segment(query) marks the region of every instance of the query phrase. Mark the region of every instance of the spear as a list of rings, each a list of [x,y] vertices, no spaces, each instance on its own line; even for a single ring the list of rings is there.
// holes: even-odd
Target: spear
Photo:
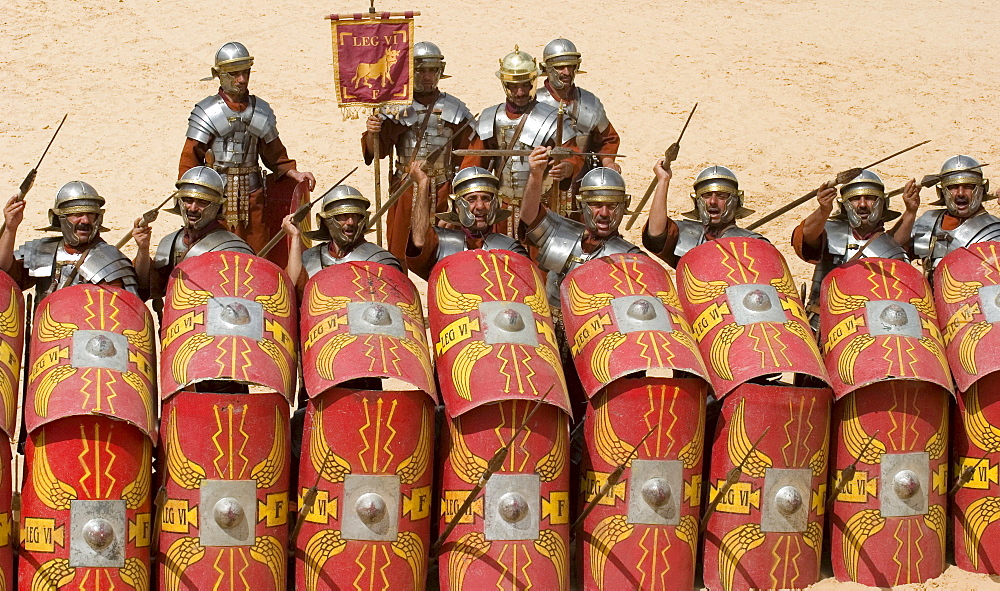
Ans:
[[[770,427],[767,427],[764,431],[753,444],[738,464],[728,471],[725,483],[717,492],[715,497],[707,508],[701,522],[700,531],[704,532],[711,516],[716,510],[721,501],[725,498],[729,491],[739,480],[741,476],[743,467],[752,454],[757,448],[760,442],[768,432]]]
[[[38,168],[41,164],[68,116],[66,113],[57,127],[36,165],[29,172],[20,185],[16,201],[21,201],[32,187],[36,177]],[[6,221],[0,224],[0,235],[2,235],[6,227]]]
[[[625,469],[629,466],[632,460],[637,453],[639,448],[653,433],[659,426],[654,424],[636,445],[623,462],[618,465],[612,473],[608,476],[604,485],[601,490],[587,505],[576,520],[571,527],[571,531],[575,531],[582,526],[587,516],[594,510],[601,500],[607,496],[619,482]]]
[[[340,185],[359,168],[355,167],[334,184],[331,188],[309,203],[300,205],[293,214],[292,222],[296,223],[300,223],[308,213],[313,205],[320,201],[324,195],[334,188]],[[258,254],[259,257],[265,257],[277,244],[287,233],[284,228],[280,228],[278,231],[261,250]]]
[[[988,456],[983,456],[973,465],[965,467],[962,471],[949,492],[949,495],[954,495],[966,484],[974,477],[976,470],[980,464],[988,459]]]
[[[328,447],[319,471],[317,473],[314,483],[306,492],[303,496],[303,500],[298,509],[296,521],[288,539],[289,543],[288,551],[290,556],[294,556],[298,536],[308,515],[312,512],[318,493],[318,487],[321,478],[326,471],[329,461],[333,455],[332,447]]]
[[[834,180],[825,184],[829,187],[843,184],[855,178],[861,173],[863,169],[869,169],[892,158],[926,144],[932,140],[926,140],[892,154],[868,165],[862,168],[854,168],[843,171],[837,174]],[[816,197],[819,189],[814,189],[808,193],[777,209],[750,224],[745,228],[748,230],[753,230],[763,225],[802,204]]]
[[[988,166],[988,164],[981,164],[977,166],[953,171],[942,174],[937,174],[925,175],[920,182],[920,185],[925,188],[928,188],[940,182],[943,177],[965,172],[977,171],[981,172],[981,167]],[[889,198],[901,194],[905,189],[905,185],[886,193],[886,197]]]
[[[525,157],[530,156],[533,150],[523,149],[459,149],[452,152],[456,156],[508,157]],[[578,152],[558,146],[551,148],[550,157],[560,157],[564,158],[576,156],[587,156],[608,157],[625,158],[625,155],[614,153],[586,152]]]
[[[680,142],[697,108],[698,104],[697,101],[690,112],[677,140],[668,147],[664,153],[664,161],[663,165],[668,165],[675,161],[679,154]],[[625,228],[627,230],[631,229],[645,205],[655,189],[657,179],[655,177],[650,182],[644,195],[634,210]]]
[[[159,211],[172,199],[173,199],[176,193],[173,193],[157,206],[143,213],[139,222],[139,227],[145,227],[157,219]],[[134,229],[130,229],[125,236],[116,243],[115,248],[121,250],[133,236]]]
[[[552,390],[552,385],[536,403],[509,441],[497,450],[490,460],[475,487],[470,491],[465,500],[441,534],[431,547],[429,555],[433,557],[437,554],[444,542],[458,524],[460,520],[468,511],[493,474],[501,468],[516,440],[526,428],[530,420]]]
[[[843,490],[849,482],[853,481],[856,471],[856,466],[879,433],[877,430],[873,435],[870,436],[854,461],[843,470],[837,485],[831,493],[827,500],[827,511],[832,506],[835,500]]]

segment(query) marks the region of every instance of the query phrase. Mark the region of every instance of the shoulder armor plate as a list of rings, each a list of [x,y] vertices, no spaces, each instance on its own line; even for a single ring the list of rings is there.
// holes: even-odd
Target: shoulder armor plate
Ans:
[[[599,98],[591,92],[578,87],[578,97],[573,106],[574,116],[578,133],[589,135],[595,129],[599,132],[605,131],[610,123],[603,105]]]
[[[196,242],[188,251],[185,258],[191,258],[209,252],[228,251],[254,255],[255,254],[251,247],[241,238],[235,234],[223,229],[218,229],[206,235]]]
[[[175,243],[183,230],[177,230],[164,237],[158,244],[153,260],[154,268],[159,269],[164,267],[173,265],[173,259],[172,254],[175,248]]]
[[[759,233],[736,226],[731,226],[725,230],[723,234],[724,237],[738,238],[743,237],[759,239],[764,241],[770,243],[768,239]]]
[[[94,284],[107,283],[120,280],[128,291],[135,293],[138,283],[135,271],[131,261],[114,246],[102,241],[93,246],[79,269],[78,275],[85,282]]]
[[[523,256],[528,257],[529,255],[527,251],[519,241],[504,234],[496,233],[491,233],[485,237],[483,246],[484,250],[506,250],[514,252]]]
[[[214,137],[225,137],[231,132],[232,126],[228,119],[231,112],[220,95],[213,95],[203,99],[197,103],[189,116],[189,125],[187,137],[206,144]]]
[[[52,274],[54,258],[56,250],[61,241],[60,237],[45,237],[27,242],[23,244],[14,251],[14,259],[22,261],[30,276],[37,277],[48,277]]]
[[[533,228],[526,233],[527,240],[538,247],[537,264],[543,270],[562,274],[570,265],[573,260],[582,258],[582,238],[586,228],[581,224],[552,212],[548,211],[543,219]]]
[[[677,244],[674,250],[674,254],[679,258],[695,247],[705,242],[705,227],[701,223],[690,220],[675,220],[679,232]]]
[[[278,132],[276,126],[276,119],[273,110],[267,102],[255,96],[251,96],[251,107],[253,111],[252,117],[249,124],[249,130],[251,134],[259,138],[265,143],[272,141],[278,137]]]
[[[323,256],[324,252],[328,252],[326,247],[327,243],[320,243],[304,251],[302,255],[302,266],[306,271],[308,277],[312,277],[327,266]]]
[[[446,93],[442,93],[435,104],[435,108],[439,108],[442,112],[441,116],[443,120],[451,124],[460,125],[465,121],[473,118],[473,115],[464,102],[450,94]]]
[[[464,233],[458,230],[447,228],[433,227],[438,237],[438,247],[436,257],[438,262],[450,255],[467,250]]]
[[[477,123],[477,134],[481,139],[486,140],[494,137],[495,129],[495,121],[499,110],[503,108],[504,104],[499,104],[487,108],[483,110]]]

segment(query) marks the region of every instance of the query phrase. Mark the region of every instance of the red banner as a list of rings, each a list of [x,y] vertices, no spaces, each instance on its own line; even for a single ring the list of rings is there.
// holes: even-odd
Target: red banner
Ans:
[[[389,14],[383,14],[380,19],[342,20],[331,14],[333,45],[333,61],[337,100],[338,104],[347,116],[357,116],[365,108],[393,106],[404,107],[413,101],[413,67],[411,58],[413,42],[413,18],[388,18]]]

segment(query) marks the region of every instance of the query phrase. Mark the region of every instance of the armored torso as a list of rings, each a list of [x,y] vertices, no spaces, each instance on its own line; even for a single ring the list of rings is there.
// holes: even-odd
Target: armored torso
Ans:
[[[81,283],[108,284],[121,281],[124,288],[136,295],[138,282],[132,262],[116,248],[101,240],[92,245],[85,253],[70,254],[62,246],[63,242],[61,237],[48,237],[30,241],[20,246],[14,253],[14,258],[22,262],[29,275],[34,278],[37,301],[55,289]],[[86,256],[72,280],[64,286],[65,279],[82,256]]]
[[[576,98],[566,105],[564,113],[572,122],[577,135],[575,140],[582,151],[589,151],[589,137],[595,132],[604,132],[610,124],[604,106],[598,97],[589,91],[576,87]],[[558,109],[560,103],[552,94],[547,87],[544,86],[537,91],[537,100],[541,103],[546,104]]]
[[[358,262],[369,261],[388,265],[402,271],[402,267],[396,257],[386,250],[373,243],[365,241],[357,245],[351,251],[341,258],[334,257],[329,251],[328,243],[321,243],[306,250],[302,255],[302,264],[310,278],[323,269],[332,265],[350,262]]]
[[[578,266],[591,260],[612,254],[643,253],[641,249],[625,240],[619,235],[608,238],[593,251],[589,253],[584,252],[583,238],[587,228],[582,224],[548,211],[543,219],[527,233],[528,240],[538,247],[537,265],[548,274],[546,288],[550,305],[555,308],[560,307],[559,288],[565,275]]]
[[[557,110],[549,105],[536,102],[527,114],[515,119],[510,118],[506,113],[505,104],[501,103],[485,109],[478,122],[478,133],[480,138],[485,141],[493,138],[498,149],[531,150],[542,145],[553,144],[556,135]],[[530,172],[527,156],[500,158],[503,162],[502,168],[496,172],[501,184],[498,192],[506,203],[519,204]],[[563,128],[563,141],[573,138],[575,134],[570,121],[565,121]],[[527,117],[519,134],[516,133],[522,117]]]
[[[946,209],[928,211],[921,215],[915,223],[912,232],[913,250],[916,257],[925,260],[924,267],[926,274],[930,277],[941,258],[953,251],[975,243],[993,240],[1000,240],[1000,219],[988,213],[984,209],[952,230],[943,230],[942,221],[947,213]]]
[[[815,268],[807,305],[811,307],[818,302],[823,279],[834,269],[850,261],[865,258],[879,258],[909,260],[905,251],[888,233],[883,232],[869,243],[867,239],[856,238],[847,220],[832,219],[827,221],[825,226],[826,238],[826,251]]]
[[[706,228],[704,224],[691,220],[675,220],[678,227],[678,240],[673,253],[679,258],[695,247],[706,242]],[[731,225],[722,232],[718,238],[738,238],[743,237],[759,239],[769,242],[763,235],[737,226]]]
[[[168,235],[159,243],[153,262],[156,269],[167,267],[172,268],[185,259],[209,252],[224,251],[230,251],[254,255],[252,248],[241,238],[235,234],[224,229],[220,228],[207,234],[188,248],[183,242],[184,230],[178,230]]]
[[[455,126],[460,126],[467,120],[473,118],[473,114],[462,101],[442,91],[433,105],[429,107],[416,101],[392,119],[401,125],[406,126],[406,130],[395,145],[397,157],[396,170],[402,172],[406,171],[410,162],[421,160],[427,161],[428,154],[452,142]],[[454,171],[448,170],[449,159],[445,150],[430,163],[429,176],[439,185],[446,181]],[[421,140],[419,136],[426,119],[427,123]],[[417,147],[418,138],[420,142]]]
[[[468,250],[465,233],[460,230],[447,228],[433,227],[438,239],[438,246],[436,254],[436,261],[440,261],[447,256]],[[506,235],[497,233],[489,233],[484,238],[482,250],[507,250],[528,257],[528,252],[520,242]]]

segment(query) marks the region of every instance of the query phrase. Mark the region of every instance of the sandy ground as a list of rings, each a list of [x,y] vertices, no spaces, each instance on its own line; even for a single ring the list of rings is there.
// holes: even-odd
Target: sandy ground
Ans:
[[[378,10],[421,10],[416,39],[436,41],[445,52],[451,77],[441,87],[466,101],[474,113],[504,98],[494,74],[498,59],[516,45],[538,57],[545,42],[560,35],[573,39],[584,54],[584,70],[577,83],[600,96],[622,138],[623,172],[633,195],[642,196],[655,158],[673,141],[692,103],[701,102],[676,162],[670,212],[689,210],[689,184],[700,169],[716,162],[737,171],[749,205],[761,214],[819,185],[838,171],[865,164],[926,138],[933,142],[876,168],[891,189],[936,170],[949,155],[963,153],[994,162],[1000,110],[990,103],[1000,67],[985,37],[1000,21],[1000,4],[980,0],[961,3],[921,0],[801,0],[609,1],[577,4],[585,11],[571,16],[571,3],[466,2],[443,0],[427,4],[383,3]],[[365,10],[364,3],[243,2],[138,0],[10,0],[0,16],[0,91],[5,109],[0,121],[0,182],[11,195],[39,155],[59,119],[68,111],[70,118],[39,172],[19,241],[37,236],[58,186],[77,178],[91,183],[108,199],[107,238],[114,243],[141,212],[157,204],[172,190],[189,110],[198,99],[215,92],[216,84],[198,81],[208,75],[214,50],[230,39],[243,40],[256,58],[250,89],[275,107],[282,138],[301,169],[314,172],[322,189],[361,161],[358,138],[364,123],[342,120],[332,94],[331,39],[326,13]],[[809,204],[763,228],[788,258],[799,281],[807,280],[812,269],[796,260],[787,241],[793,227],[812,208]],[[906,589],[1000,589],[1000,584],[951,568],[938,580]],[[179,224],[167,213],[154,226],[154,243]],[[350,182],[372,195],[372,173],[363,167]],[[862,586],[823,581],[815,589],[856,589]],[[933,191],[923,190],[924,201],[933,201]]]

